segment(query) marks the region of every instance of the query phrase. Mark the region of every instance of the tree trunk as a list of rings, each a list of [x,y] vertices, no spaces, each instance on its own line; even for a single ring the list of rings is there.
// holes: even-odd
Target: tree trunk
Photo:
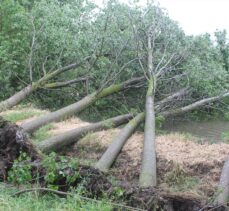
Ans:
[[[101,171],[108,171],[111,166],[114,162],[128,139],[132,134],[140,123],[144,120],[145,116],[145,112],[139,114],[124,127],[120,132],[114,139],[111,144],[106,151],[102,156],[95,166],[97,168]],[[158,102],[155,106],[155,110],[160,110],[163,106],[176,98],[180,97],[188,93],[189,92],[187,88],[180,90],[169,96]]]
[[[2,112],[6,110],[11,108],[19,103],[23,100],[35,90],[36,90],[36,86],[30,85],[29,85],[23,89],[12,96],[6,100],[1,102],[0,105],[0,112]]]
[[[6,100],[0,102],[0,112],[2,112],[13,107],[14,106],[18,104],[33,92],[37,90],[42,86],[47,83],[47,81],[64,72],[77,67],[81,64],[79,63],[74,63],[58,69],[46,75],[40,79],[36,82],[34,82],[21,90]]]
[[[80,112],[89,106],[97,100],[99,99],[126,89],[130,87],[135,85],[144,80],[143,76],[138,78],[135,78],[124,82],[120,84],[113,85],[107,88],[105,88],[100,92],[99,93],[95,92],[89,95],[88,95],[79,101],[56,111],[39,117],[29,122],[25,123],[21,125],[24,130],[29,133],[31,133],[38,129],[42,126],[51,122],[59,121],[63,119],[65,119],[71,116]]]
[[[173,116],[182,114],[195,109],[205,105],[209,103],[210,103],[221,100],[222,99],[226,97],[229,97],[229,92],[225,92],[225,93],[220,95],[203,99],[195,102],[189,105],[185,106],[181,108],[179,108],[172,110],[165,111],[160,113],[161,115],[165,117],[169,116]]]
[[[100,130],[118,126],[127,122],[133,117],[131,114],[125,114],[127,115],[123,115],[108,119],[107,120],[96,123],[91,124],[91,125],[71,130],[62,134],[55,136],[43,141],[42,142],[38,144],[38,148],[43,152],[47,152],[59,150],[63,148],[65,146],[69,145],[78,141],[81,137],[89,132],[94,132]]]
[[[186,88],[184,88],[174,93],[163,99],[155,104],[155,110],[163,110],[162,106],[163,107],[166,104],[172,101],[177,98],[180,98],[186,95],[190,92],[190,89]]]
[[[102,156],[98,162],[96,163],[95,167],[101,171],[108,171],[111,166],[117,157],[123,147],[128,139],[132,134],[138,126],[144,119],[145,115],[145,113],[140,113],[126,125],[114,139],[111,144],[106,151]]]
[[[55,82],[47,84],[45,84],[43,88],[49,89],[53,89],[65,87],[79,82],[84,82],[88,79],[85,77],[79,77],[81,78],[77,78],[72,80],[60,82]]]
[[[225,162],[221,173],[220,180],[218,187],[218,194],[216,199],[215,200],[215,204],[218,205],[226,205],[229,201],[229,157]]]
[[[145,114],[146,112],[145,118],[144,139],[143,156],[142,161],[142,165],[139,182],[140,186],[144,187],[155,186],[157,185],[156,163],[156,159],[155,138],[155,116],[154,99],[155,81],[152,77],[149,81],[149,87],[147,92],[145,108]]]

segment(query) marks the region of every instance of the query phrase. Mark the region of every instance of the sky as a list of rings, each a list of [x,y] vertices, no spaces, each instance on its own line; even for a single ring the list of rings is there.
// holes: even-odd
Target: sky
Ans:
[[[188,35],[194,34],[195,35],[202,34],[206,32],[213,34],[216,29],[222,30],[225,29],[229,32],[229,0],[158,0],[161,6],[167,9],[170,17],[175,20],[179,22],[180,25]]]
[[[202,34],[206,32],[213,35],[216,30],[221,30],[226,29],[229,34],[229,0],[156,0],[163,8],[167,9],[169,16],[174,20],[178,22],[183,29],[187,35],[197,35]],[[97,4],[101,4],[102,0],[94,0]],[[141,4],[145,4],[146,0],[139,0]],[[128,2],[128,0],[119,0],[123,2]]]

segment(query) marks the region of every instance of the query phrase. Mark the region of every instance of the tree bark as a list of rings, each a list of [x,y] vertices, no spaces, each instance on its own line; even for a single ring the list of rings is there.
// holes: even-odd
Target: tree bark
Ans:
[[[128,139],[133,133],[140,123],[144,121],[145,116],[145,112],[139,114],[126,125],[114,139],[111,144],[106,151],[102,156],[98,162],[96,163],[95,167],[104,172],[108,171],[114,162]],[[155,106],[155,110],[159,111],[162,107],[163,106],[176,98],[180,97],[188,93],[190,91],[186,88],[178,91],[158,102]]]
[[[229,157],[225,162],[221,173],[220,180],[218,187],[218,194],[215,200],[215,204],[218,205],[226,205],[229,201]]]
[[[189,105],[185,106],[181,108],[173,109],[175,110],[170,110],[162,112],[161,111],[161,115],[165,117],[169,116],[173,116],[182,114],[195,109],[207,104],[210,103],[217,101],[218,101],[224,98],[229,97],[229,92],[226,92],[220,95],[203,99],[195,102]]]
[[[168,103],[177,98],[179,98],[186,95],[190,92],[190,89],[188,88],[184,88],[174,93],[163,99],[155,104],[155,110],[160,110],[163,108],[161,107]]]
[[[145,108],[145,114],[146,112],[145,118],[144,139],[143,155],[142,160],[142,164],[139,182],[139,185],[143,187],[156,186],[157,184],[156,162],[156,157],[155,138],[156,140],[155,133],[155,121],[154,94],[155,80],[151,78],[149,82],[149,87],[147,92]]]
[[[41,151],[46,153],[52,151],[56,151],[61,149],[65,146],[69,145],[78,141],[81,137],[89,132],[94,132],[100,130],[118,126],[127,122],[132,118],[133,118],[132,114],[125,114],[127,115],[123,115],[108,119],[107,120],[92,124],[88,126],[83,127],[71,130],[62,134],[55,136],[43,141],[37,145],[38,147]]]
[[[49,89],[60,88],[68,86],[79,82],[85,81],[88,79],[85,77],[79,77],[81,78],[77,78],[72,80],[60,82],[55,82],[47,84],[45,84],[43,88]]]
[[[6,100],[1,102],[0,105],[0,112],[2,112],[6,110],[11,108],[19,103],[34,91],[36,90],[36,87],[32,85],[29,85],[23,89],[12,96]]]
[[[79,63],[74,63],[58,69],[46,75],[40,79],[36,82],[34,82],[31,84],[27,86],[20,91],[15,94],[9,98],[1,102],[0,103],[0,112],[2,112],[13,107],[18,104],[28,96],[32,93],[37,90],[45,84],[47,83],[47,81],[64,72],[77,67],[81,64]]]
[[[24,130],[29,133],[31,133],[38,129],[42,126],[51,122],[59,121],[63,119],[65,119],[71,116],[80,112],[89,106],[97,100],[99,99],[126,89],[131,87],[135,85],[144,80],[144,77],[138,77],[140,78],[135,78],[124,82],[120,84],[113,85],[109,87],[105,88],[101,91],[99,93],[95,92],[89,95],[88,95],[79,101],[68,106],[51,113],[41,116],[29,122],[25,123],[21,125]]]
[[[108,171],[111,166],[114,162],[123,147],[128,139],[132,134],[138,126],[144,119],[145,117],[145,113],[140,113],[126,125],[114,139],[111,144],[106,151],[102,156],[98,162],[96,163],[95,168],[99,169],[100,171],[104,171],[104,172]]]

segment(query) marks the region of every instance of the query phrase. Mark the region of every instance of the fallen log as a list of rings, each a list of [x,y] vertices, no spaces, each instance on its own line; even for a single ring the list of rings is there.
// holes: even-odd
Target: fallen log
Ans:
[[[47,82],[48,81],[53,78],[60,74],[61,74],[69,70],[79,67],[81,63],[74,63],[58,69],[54,71],[47,74],[35,82],[33,82],[12,96],[5,100],[1,102],[0,103],[0,112],[2,112],[9,109],[18,104],[28,96],[39,89],[43,87]]]
[[[72,80],[60,82],[55,82],[47,84],[45,84],[43,88],[48,89],[54,89],[61,88],[74,84],[79,82],[83,82],[87,80],[87,78],[85,77],[80,77]]]
[[[104,171],[104,172],[108,171],[114,162],[125,144],[130,136],[134,133],[139,124],[143,122],[145,117],[145,113],[143,112],[144,113],[140,113],[127,124],[114,139],[106,151],[102,156],[98,162],[96,163],[95,168],[99,169],[100,171]],[[164,105],[177,98],[181,97],[185,95],[189,92],[189,89],[185,88],[178,91],[158,102],[155,106],[155,110],[160,111]]]
[[[161,115],[165,117],[170,116],[174,116],[182,114],[198,108],[207,104],[215,102],[227,97],[229,97],[229,91],[228,91],[224,93],[216,96],[203,99],[190,104],[181,108],[173,109],[175,110],[170,110],[162,112],[161,111]]]
[[[112,142],[112,143],[105,152],[97,163],[96,162],[95,168],[100,169],[98,170],[106,172],[111,166],[115,160],[121,150],[128,139],[132,134],[134,131],[138,126],[144,119],[145,115],[144,113],[140,113],[127,124],[115,138]]]
[[[156,139],[155,124],[156,120],[155,109],[154,95],[156,84],[155,86],[156,80],[152,77],[151,77],[148,82],[148,88],[146,96],[145,109],[145,117],[144,138],[144,143],[143,148],[142,163],[139,181],[139,185],[143,187],[157,186],[157,179],[156,158]]]
[[[112,85],[98,92],[94,92],[94,93],[88,95],[79,101],[63,108],[45,115],[39,117],[31,121],[25,123],[21,125],[24,130],[29,133],[31,133],[40,128],[40,127],[52,122],[61,121],[59,120],[65,119],[71,116],[80,112],[86,108],[99,99],[121,91],[129,88],[138,84],[144,80],[144,77],[138,77],[140,78],[135,78],[124,82],[119,84]]]
[[[41,150],[41,151],[46,153],[52,151],[56,151],[63,148],[63,147],[71,144],[77,141],[84,135],[90,132],[94,132],[100,130],[118,126],[123,124],[127,122],[132,118],[133,118],[132,114],[125,114],[127,115],[122,115],[99,122],[91,124],[91,125],[71,130],[62,134],[55,136],[43,141],[36,146]]]

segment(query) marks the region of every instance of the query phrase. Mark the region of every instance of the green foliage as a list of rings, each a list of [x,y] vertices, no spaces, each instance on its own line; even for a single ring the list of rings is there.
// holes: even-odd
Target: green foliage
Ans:
[[[56,188],[56,187],[52,185],[54,184],[56,180],[62,178],[66,178],[66,182],[70,184],[71,183],[75,181],[76,181],[77,178],[79,178],[78,166],[79,166],[78,160],[77,160],[74,158],[70,159],[70,160],[62,156],[59,157],[59,161],[55,153],[51,153],[50,155],[45,156],[43,160],[42,161],[42,166],[46,169],[46,173],[44,178],[46,183],[50,185],[51,185],[52,188]],[[68,171],[64,171],[67,169],[68,167]]]
[[[0,94],[0,100],[1,100],[9,96],[16,88],[21,89],[24,85],[17,78],[18,76],[22,78],[25,77],[24,81],[26,81],[26,75],[24,70],[25,68],[25,55],[24,51],[28,48],[29,42],[29,37],[28,33],[29,27],[29,21],[27,20],[26,13],[25,9],[18,3],[13,0],[2,0],[0,6],[0,20],[1,18],[0,27]]]
[[[229,143],[229,131],[222,133],[222,139],[227,143]]]
[[[224,114],[224,119],[228,121],[229,121],[229,112],[228,112]]]
[[[164,117],[159,115],[159,116],[156,117],[156,127],[157,129],[161,129],[163,125],[164,121],[165,123],[165,118]]]
[[[62,74],[50,82],[62,81],[72,79],[85,74],[90,78],[88,89],[90,93],[102,87],[134,77],[143,75],[142,68],[147,68],[147,51],[145,47],[147,43],[147,33],[150,27],[154,26],[160,34],[155,41],[154,59],[154,66],[164,66],[173,54],[175,59],[171,61],[172,67],[163,76],[163,80],[158,80],[157,85],[156,101],[163,98],[164,94],[169,90],[173,92],[182,87],[187,86],[191,87],[193,91],[192,98],[193,100],[218,94],[228,89],[229,71],[229,46],[225,31],[219,31],[215,32],[216,42],[212,41],[208,34],[194,37],[186,36],[177,23],[170,19],[167,13],[161,8],[149,1],[145,7],[139,7],[134,2],[132,6],[116,1],[107,1],[103,8],[98,8],[90,1],[82,0],[78,1],[46,0],[33,1],[25,0],[1,0],[0,9],[0,101],[7,98],[30,83],[29,71],[31,67],[34,81],[59,68],[71,63],[83,61],[87,56],[91,57],[79,67]],[[135,106],[141,111],[144,107],[145,87],[121,94],[117,94],[110,99],[102,99],[96,102],[94,106],[88,109],[91,114],[91,118],[96,119],[111,116],[111,114],[125,113]],[[67,88],[52,90],[40,90],[28,99],[45,108],[56,109],[77,101],[87,94],[84,86],[80,83]],[[142,67],[139,63],[137,56],[141,57]],[[183,105],[182,102],[175,102],[179,105]]]
[[[228,85],[227,81],[229,76],[227,71],[224,67],[220,53],[217,47],[215,47],[208,34],[203,35],[195,37],[192,42],[191,52],[185,67],[187,68],[190,78],[190,82],[193,87],[198,95],[203,96],[211,96],[216,95],[225,90]]]
[[[13,165],[11,169],[8,173],[8,178],[7,176],[8,181],[12,182],[15,184],[23,184],[30,183],[32,178],[31,169],[32,171],[31,162],[30,164],[31,159],[29,158],[25,152],[21,152],[19,158],[15,160],[14,161]]]
[[[222,30],[224,31],[217,31],[216,30],[215,35],[217,42],[218,45],[217,46],[220,52],[221,56],[221,60],[226,71],[229,72],[229,44],[227,40],[227,34],[226,30]]]
[[[117,199],[115,200],[120,199],[118,200],[123,199],[124,193],[125,195],[125,190],[123,188],[119,187],[114,187],[112,194],[113,194],[114,199]]]

